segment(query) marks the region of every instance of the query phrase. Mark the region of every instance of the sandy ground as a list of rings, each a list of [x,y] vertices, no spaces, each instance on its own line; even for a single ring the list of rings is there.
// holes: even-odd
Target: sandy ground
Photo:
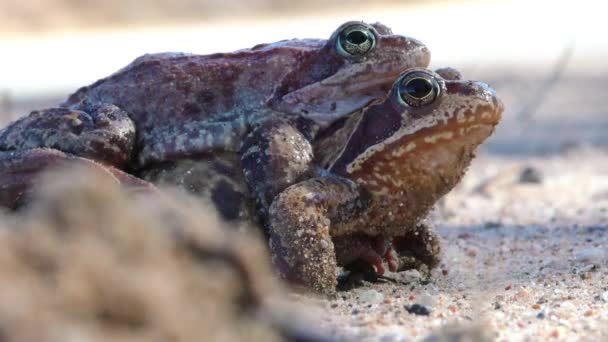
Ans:
[[[440,267],[427,279],[415,271],[384,275],[382,282],[366,283],[329,299],[293,293],[286,296],[292,305],[305,304],[309,309],[297,308],[297,316],[276,305],[266,309],[281,315],[278,321],[242,308],[241,288],[253,287],[260,298],[282,295],[278,280],[271,275],[269,261],[261,242],[237,238],[237,232],[222,230],[220,223],[200,208],[200,202],[177,197],[157,203],[154,196],[125,197],[116,184],[90,174],[66,173],[43,182],[42,200],[26,211],[20,221],[1,215],[0,235],[3,245],[0,261],[3,288],[0,298],[0,327],[12,327],[2,333],[10,341],[39,340],[52,341],[101,340],[167,340],[192,341],[206,335],[216,341],[242,340],[263,341],[286,338],[281,321],[312,342],[324,334],[334,338],[320,341],[546,341],[606,341],[608,335],[608,149],[579,145],[550,156],[523,157],[481,153],[460,185],[441,201],[431,216],[443,240],[444,254]],[[185,244],[166,235],[176,227],[193,236],[204,252],[191,254]],[[218,262],[216,255],[236,257],[250,276],[240,279],[225,262]]]
[[[318,307],[326,325],[338,336],[355,336],[357,340],[386,341],[420,340],[455,324],[457,331],[464,329],[475,340],[522,341],[565,340],[608,341],[608,153],[602,150],[578,148],[556,156],[527,158],[502,157],[485,154],[478,158],[461,185],[444,199],[433,215],[444,245],[444,260],[428,282],[416,271],[387,275],[395,281],[371,284],[340,294],[336,300],[311,300]],[[418,308],[419,315],[407,312]]]
[[[518,12],[522,25],[509,26],[513,15],[496,16],[503,8],[494,8],[493,16],[476,7],[461,11],[395,12],[393,17],[386,13],[361,16],[373,16],[429,43],[437,66],[448,64],[460,68],[467,78],[481,79],[491,84],[506,103],[507,111],[495,135],[487,142],[462,183],[441,202],[432,217],[444,242],[444,262],[428,281],[415,272],[387,276],[393,281],[371,284],[346,292],[331,300],[293,295],[297,301],[312,304],[325,327],[337,337],[374,341],[424,340],[440,341],[440,334],[465,334],[473,340],[525,341],[561,340],[608,341],[608,160],[608,100],[605,95],[607,72],[606,46],[594,40],[578,40],[574,54],[555,82],[549,82],[554,64],[570,36],[566,31],[575,26],[584,31],[602,11],[589,11],[583,24],[563,25],[564,8],[553,8],[559,15],[547,16],[541,25],[530,25],[540,12],[528,9]],[[58,42],[82,50],[92,50],[87,44],[100,44],[98,59],[111,61],[117,65],[99,65],[92,59],[82,61],[74,50],[65,50],[54,41],[36,40],[0,45],[17,53],[0,58],[0,69],[5,77],[0,89],[8,89],[13,96],[0,97],[0,124],[36,108],[42,108],[58,103],[76,84],[81,85],[120,67],[139,53],[128,46],[132,40],[147,50],[143,36],[116,33],[96,41],[86,37],[67,38]],[[49,89],[49,84],[61,84],[52,95],[28,94],[26,87]],[[432,12],[439,23],[436,30],[426,29],[424,17]],[[170,31],[153,39],[171,41],[183,31]],[[338,19],[329,16],[320,20],[326,33]],[[309,31],[302,21],[286,27],[292,36],[302,36],[293,29],[299,25]],[[40,49],[49,52],[44,60],[29,52]],[[159,50],[185,50],[179,46],[170,45]],[[448,22],[454,34],[450,36],[442,29]],[[466,11],[477,20],[459,19]],[[524,110],[539,97],[543,97],[536,107]],[[262,32],[270,26],[259,26],[255,32]],[[53,66],[61,63],[71,66],[66,69]],[[475,56],[478,51],[488,52],[486,56]],[[593,43],[603,48],[593,51]],[[341,14],[352,18],[352,11]],[[235,48],[251,45],[238,43]],[[477,31],[478,26],[491,28]],[[531,7],[544,5],[534,2]]]
[[[314,305],[325,327],[337,337],[376,341],[422,340],[430,335],[435,336],[447,326],[452,328],[446,334],[468,333],[475,341],[496,339],[500,341],[572,340],[595,341],[608,340],[608,153],[599,146],[608,144],[608,102],[602,93],[606,86],[602,75],[567,69],[559,81],[546,88],[543,101],[530,113],[520,111],[547,75],[523,69],[470,68],[464,70],[465,75],[486,80],[495,87],[507,105],[507,111],[494,136],[487,142],[462,183],[441,202],[433,217],[444,242],[444,261],[428,283],[415,272],[390,276],[397,282],[371,284],[340,294],[337,299],[330,300],[297,296],[297,300]],[[43,97],[15,103],[11,106],[15,113],[55,104],[60,98]],[[414,304],[422,305],[417,310],[428,315],[408,314]]]
[[[322,319],[319,326],[309,326],[313,332],[323,326],[336,337],[372,341],[397,341],[422,340],[437,341],[441,334],[465,334],[475,341],[496,340],[502,341],[571,340],[594,341],[608,340],[608,163],[608,151],[599,145],[606,145],[608,122],[606,99],[601,94],[602,84],[594,74],[583,78],[570,73],[548,90],[549,95],[533,113],[524,115],[518,112],[522,91],[535,82],[533,74],[517,73],[510,78],[497,71],[489,80],[503,97],[509,109],[495,135],[483,148],[462,183],[441,202],[432,217],[444,242],[444,262],[428,281],[415,272],[387,276],[395,280],[365,286],[346,292],[331,300],[294,295],[297,300],[312,305]],[[577,97],[576,86],[595,84],[582,99]],[[428,310],[428,315],[409,314],[408,310],[424,313]],[[28,103],[32,107],[49,100],[41,99],[39,103]]]

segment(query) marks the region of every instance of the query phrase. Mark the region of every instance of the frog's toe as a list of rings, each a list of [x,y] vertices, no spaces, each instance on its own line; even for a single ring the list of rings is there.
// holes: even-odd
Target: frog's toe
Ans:
[[[399,265],[398,256],[394,249],[391,246],[386,252],[384,256],[384,258],[388,266],[390,272],[397,272],[398,270]]]
[[[337,267],[334,246],[329,233],[329,220],[325,215],[322,203],[315,203],[315,198],[302,187],[296,185],[287,189],[276,197],[269,211],[270,219],[270,246],[273,253],[273,261],[281,276],[293,284],[306,287],[325,294],[334,294],[337,283]]]
[[[339,265],[344,265],[347,269],[351,270],[353,265],[357,265],[363,262],[373,267],[377,275],[383,275],[386,271],[385,266],[385,262],[391,272],[396,271],[398,267],[397,262],[397,258],[391,244],[391,240],[381,236],[375,237],[371,237],[364,234],[355,234],[335,239],[336,253]]]
[[[385,271],[385,269],[383,263],[383,257],[377,253],[372,249],[368,249],[364,251],[363,251],[361,255],[361,258],[365,261],[372,265],[375,269],[377,274],[380,275],[384,275]]]

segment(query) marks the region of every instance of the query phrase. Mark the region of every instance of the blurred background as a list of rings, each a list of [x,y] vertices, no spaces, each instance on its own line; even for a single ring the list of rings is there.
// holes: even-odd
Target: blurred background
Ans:
[[[343,22],[349,20],[379,21],[393,28],[394,32],[414,37],[424,42],[433,53],[432,67],[452,66],[461,70],[466,78],[486,81],[496,89],[508,108],[505,117],[496,134],[484,148],[495,153],[518,154],[543,154],[559,152],[570,147],[587,144],[604,145],[608,143],[608,80],[608,39],[599,27],[605,15],[600,1],[580,0],[575,2],[535,1],[435,1],[401,0],[397,1],[319,0],[296,1],[258,0],[0,0],[0,125],[34,109],[55,105],[77,88],[110,74],[144,53],[177,51],[203,54],[241,49],[260,43],[292,38],[326,38]]]

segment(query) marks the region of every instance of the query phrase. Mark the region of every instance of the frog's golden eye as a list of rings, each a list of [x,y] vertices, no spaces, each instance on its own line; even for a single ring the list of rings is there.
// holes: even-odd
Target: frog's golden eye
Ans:
[[[349,57],[362,57],[371,51],[376,46],[376,38],[370,27],[360,24],[354,24],[344,28],[338,36],[337,43],[337,49],[340,54]]]
[[[440,95],[441,87],[436,77],[424,71],[415,71],[404,74],[398,82],[397,91],[400,100],[411,107],[421,107],[432,103]]]

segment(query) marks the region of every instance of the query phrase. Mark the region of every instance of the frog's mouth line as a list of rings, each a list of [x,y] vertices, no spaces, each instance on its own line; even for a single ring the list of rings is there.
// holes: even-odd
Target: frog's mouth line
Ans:
[[[338,120],[346,116],[350,116],[360,112],[364,110],[379,101],[378,99],[370,98],[362,98],[351,107],[353,107],[350,111],[327,113],[329,112],[317,112],[306,114],[305,117],[313,121],[322,128],[326,128],[328,127]],[[352,101],[346,101],[352,104]]]

